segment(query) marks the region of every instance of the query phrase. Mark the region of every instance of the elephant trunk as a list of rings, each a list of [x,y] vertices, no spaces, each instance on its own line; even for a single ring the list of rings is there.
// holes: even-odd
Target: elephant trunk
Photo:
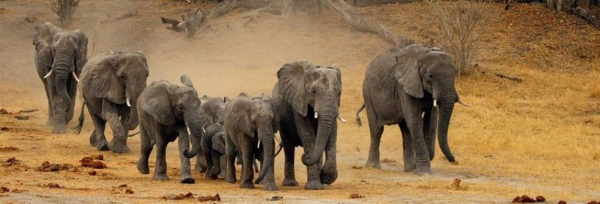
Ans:
[[[319,109],[321,110],[318,114],[318,125],[314,147],[312,151],[307,154],[303,155],[302,160],[303,164],[308,166],[316,163],[322,156],[332,134],[336,132],[335,128],[337,123],[336,119],[338,115],[338,111],[337,104],[333,98],[330,100],[324,100],[329,104],[324,104],[323,108]]]
[[[267,174],[270,168],[273,167],[274,157],[274,134],[270,126],[266,128],[263,128],[263,130],[259,130],[258,133],[260,141],[261,142],[263,143],[263,160],[261,169],[259,174],[256,180],[255,179],[255,183],[260,183]]]
[[[187,113],[185,117],[186,117],[186,125],[188,129],[190,135],[189,137],[191,141],[190,141],[192,145],[192,151],[184,150],[184,156],[188,158],[191,158],[197,155],[201,150],[201,141],[203,133],[202,126],[202,120],[199,114],[200,113],[195,112],[193,113]]]
[[[138,120],[137,105],[137,101],[141,93],[144,89],[146,86],[145,80],[141,82],[131,83],[127,88],[126,92],[127,98],[130,102],[131,107],[130,108],[130,112],[129,117],[125,125],[129,130],[131,130],[135,129],[138,125],[139,121]]]
[[[440,100],[439,111],[438,132],[439,144],[442,151],[445,156],[450,162],[454,162],[455,158],[451,152],[448,142],[448,129],[454,106],[456,99],[456,95],[446,97]],[[436,116],[431,116],[434,117]]]
[[[69,60],[68,57],[61,57],[55,61],[53,71],[54,69],[54,76],[58,98],[58,101],[56,101],[57,106],[58,105],[57,109],[59,110],[60,114],[55,114],[55,121],[61,124],[66,123],[64,114],[68,112],[71,107],[71,99],[68,92],[67,87],[68,80],[70,76],[70,68],[73,64],[73,59]]]

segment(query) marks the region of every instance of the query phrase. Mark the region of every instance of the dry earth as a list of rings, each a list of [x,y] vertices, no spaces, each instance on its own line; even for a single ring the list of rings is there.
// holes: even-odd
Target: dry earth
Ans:
[[[338,180],[321,191],[306,191],[302,187],[306,180],[305,167],[298,161],[296,167],[300,187],[280,187],[278,192],[264,192],[258,184],[257,189],[247,190],[220,180],[203,179],[203,174],[195,172],[196,184],[184,186],[178,182],[179,166],[176,143],[168,148],[169,181],[153,181],[150,175],[139,174],[135,166],[140,145],[138,136],[129,140],[130,153],[120,154],[97,151],[88,145],[88,136],[93,128],[88,119],[81,134],[53,135],[45,124],[47,117],[46,98],[34,68],[33,27],[43,21],[59,22],[42,0],[0,0],[0,107],[11,113],[0,115],[0,127],[7,127],[0,132],[0,186],[21,190],[0,194],[0,203],[148,203],[167,202],[162,196],[191,192],[196,196],[220,194],[223,203],[251,203],[264,202],[273,196],[282,196],[280,203],[508,203],[517,195],[543,196],[552,204],[564,199],[570,203],[586,203],[591,200],[600,200],[600,69],[600,32],[591,28],[581,20],[564,13],[552,13],[542,6],[517,4],[506,12],[500,4],[493,5],[490,15],[496,15],[498,20],[484,37],[478,61],[479,69],[469,76],[457,79],[457,88],[463,101],[470,103],[471,107],[457,106],[450,128],[450,142],[459,163],[452,166],[437,149],[437,156],[432,163],[433,176],[418,176],[402,171],[401,138],[397,127],[390,126],[384,134],[381,148],[382,158],[388,159],[381,170],[362,168],[367,158],[369,138],[367,127],[358,127],[352,122],[340,124],[338,134]],[[285,17],[263,15],[245,26],[244,11],[235,11],[214,22],[214,30],[207,31],[190,40],[165,28],[159,22],[159,16],[179,17],[191,5],[162,0],[82,0],[69,29],[82,29],[90,38],[88,53],[93,54],[123,48],[145,51],[151,71],[149,81],[164,79],[176,82],[181,74],[189,74],[201,94],[232,97],[243,91],[252,94],[269,93],[276,80],[276,71],[285,61],[308,60],[321,64],[337,64],[342,69],[344,89],[341,108],[342,116],[354,122],[354,112],[362,103],[361,86],[365,68],[372,58],[392,46],[374,35],[357,32],[348,26],[337,14],[325,13],[315,16],[299,14]],[[359,7],[360,13],[387,26],[396,33],[424,42],[434,37],[431,16],[425,3]],[[91,168],[81,167],[79,162],[83,157],[102,153],[108,168],[96,170],[96,176],[88,175]],[[77,165],[77,171],[39,172],[35,170],[45,161]],[[279,185],[283,178],[283,156],[276,159],[276,179]],[[522,78],[522,83],[500,78],[496,74]],[[116,17],[137,10],[136,16],[114,21]],[[456,178],[463,180],[459,189],[451,186]],[[56,183],[64,188],[43,187],[50,183]],[[17,115],[29,116],[29,120],[16,120]],[[18,113],[27,109],[40,109],[31,113]],[[350,199],[354,192],[365,198]],[[14,156],[19,162],[4,162]],[[125,189],[133,190],[133,194],[125,194]],[[182,202],[198,202],[194,198]],[[118,188],[125,183],[128,188]]]

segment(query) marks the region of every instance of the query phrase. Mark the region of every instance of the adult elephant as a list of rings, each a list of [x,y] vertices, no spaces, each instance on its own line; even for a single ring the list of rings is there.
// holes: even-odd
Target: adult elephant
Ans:
[[[285,178],[282,185],[287,186],[297,186],[294,170],[294,151],[296,146],[304,146],[304,153],[302,159],[303,164],[307,166],[308,180],[305,186],[306,189],[323,189],[323,184],[332,184],[337,178],[336,150],[337,130],[337,122],[335,118],[339,118],[339,107],[342,88],[341,73],[338,67],[334,65],[326,67],[317,66],[307,61],[293,61],[283,65],[277,73],[278,80],[273,90],[273,98],[280,123],[280,134],[285,155]],[[322,156],[325,151],[326,158],[324,165],[322,165]]]
[[[130,151],[127,145],[127,141],[128,131],[135,129],[138,125],[138,114],[136,101],[146,86],[146,81],[149,74],[149,70],[146,58],[142,52],[131,52],[123,49],[123,51],[102,53],[91,58],[82,71],[81,88],[84,100],[83,108],[86,104],[93,122],[95,130],[91,133],[89,140],[91,145],[101,151],[110,150],[117,153],[124,153]],[[113,137],[112,142],[108,143],[104,134],[105,128],[107,121],[113,131]],[[84,115],[82,110],[80,117],[80,122],[77,128],[79,132],[83,124]]]
[[[201,103],[190,79],[186,75],[182,75],[181,82],[186,86],[178,86],[170,83],[164,80],[154,82],[143,91],[137,102],[140,126],[141,152],[137,165],[138,171],[143,174],[149,174],[148,160],[154,145],[157,145],[156,162],[153,179],[158,180],[168,180],[169,178],[166,173],[166,149],[168,143],[178,140],[181,168],[181,183],[194,183],[195,181],[191,174],[190,159],[199,153],[201,149],[201,139],[203,135],[202,124],[202,119],[200,115],[200,107]],[[192,147],[190,152],[190,143],[191,141]]]
[[[38,75],[44,84],[48,103],[49,116],[47,124],[53,126],[52,133],[59,134],[66,133],[67,128],[67,124],[73,117],[77,89],[78,77],[87,61],[87,50],[88,38],[81,30],[69,31],[63,31],[47,21],[36,26],[33,40],[33,44],[36,48],[35,63]]]
[[[441,150],[449,161],[454,162],[455,158],[452,154],[448,145],[448,128],[455,103],[460,101],[455,88],[455,79],[457,72],[450,55],[438,48],[428,48],[416,43],[403,48],[394,48],[376,57],[368,66],[363,85],[363,92],[364,104],[357,113],[357,123],[361,124],[359,116],[360,111],[366,106],[371,138],[367,167],[381,168],[379,147],[384,125],[398,124],[402,132],[404,153],[404,171],[413,171],[417,174],[431,174],[430,163],[434,156],[435,135],[437,129]]]

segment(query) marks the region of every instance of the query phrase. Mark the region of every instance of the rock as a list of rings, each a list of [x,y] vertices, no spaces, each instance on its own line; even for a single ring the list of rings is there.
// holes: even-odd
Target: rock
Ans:
[[[93,176],[97,175],[97,172],[95,170],[92,170],[87,173],[91,176]]]
[[[537,196],[536,198],[536,202],[544,202],[547,200],[542,196]]]
[[[364,198],[366,196],[361,195],[357,193],[352,193],[349,197],[352,199]]]
[[[127,194],[134,194],[134,191],[131,189],[126,189],[125,192]]]
[[[9,188],[2,186],[1,188],[0,186],[0,190],[3,194],[4,192],[8,192],[11,190]]]
[[[559,204],[567,204],[567,202],[562,200],[557,203]]]
[[[209,196],[200,196],[198,199],[198,201],[202,202],[211,201],[215,201],[220,202],[221,200],[220,196],[221,195],[217,194],[213,196],[207,195]]]

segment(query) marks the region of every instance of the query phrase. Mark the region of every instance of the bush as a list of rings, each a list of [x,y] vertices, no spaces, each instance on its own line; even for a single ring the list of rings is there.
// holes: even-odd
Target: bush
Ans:
[[[472,63],[477,53],[478,45],[480,41],[480,37],[487,32],[488,28],[494,23],[494,14],[490,8],[490,3],[479,1],[467,1],[463,0],[453,1],[429,0],[429,4],[431,8],[431,12],[439,27],[439,40],[440,46],[452,56],[459,75],[467,75],[472,67]]]
[[[71,19],[80,0],[49,0],[49,6],[51,10],[59,16],[62,25],[65,25],[69,23]]]

